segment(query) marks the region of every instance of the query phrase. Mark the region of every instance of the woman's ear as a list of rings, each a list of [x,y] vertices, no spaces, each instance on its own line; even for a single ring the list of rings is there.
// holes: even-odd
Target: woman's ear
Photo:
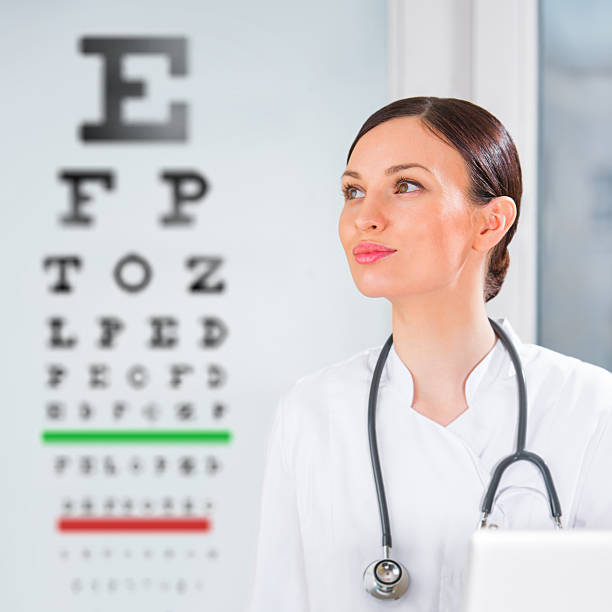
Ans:
[[[473,246],[475,250],[484,252],[488,251],[500,241],[512,225],[516,217],[516,205],[512,197],[506,196],[499,196],[491,199],[486,205],[479,205],[477,208],[477,217],[476,225],[477,231]]]

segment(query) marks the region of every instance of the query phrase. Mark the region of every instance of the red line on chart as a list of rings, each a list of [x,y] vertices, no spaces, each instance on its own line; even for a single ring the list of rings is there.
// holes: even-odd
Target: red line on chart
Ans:
[[[198,518],[155,518],[133,517],[101,518],[92,517],[64,518],[58,518],[56,527],[61,532],[139,532],[143,531],[152,532],[181,532],[190,531],[205,532],[210,531],[211,527],[210,519],[202,517]]]

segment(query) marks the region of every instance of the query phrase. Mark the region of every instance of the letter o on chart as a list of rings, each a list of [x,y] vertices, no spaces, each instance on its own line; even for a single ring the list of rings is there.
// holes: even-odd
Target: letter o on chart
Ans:
[[[145,259],[136,253],[129,253],[119,260],[114,269],[114,277],[117,284],[126,291],[131,292],[136,292],[140,291],[148,286],[152,277],[152,271],[151,267]],[[142,272],[142,276],[141,281],[137,282],[130,280],[126,280],[124,272],[126,267],[133,264],[140,268]]]

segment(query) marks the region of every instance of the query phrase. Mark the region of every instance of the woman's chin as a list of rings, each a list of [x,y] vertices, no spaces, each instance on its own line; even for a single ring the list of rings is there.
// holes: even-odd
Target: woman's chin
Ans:
[[[393,292],[393,288],[391,284],[378,281],[379,282],[357,282],[356,286],[360,293],[367,297],[375,298],[380,297],[385,297]]]

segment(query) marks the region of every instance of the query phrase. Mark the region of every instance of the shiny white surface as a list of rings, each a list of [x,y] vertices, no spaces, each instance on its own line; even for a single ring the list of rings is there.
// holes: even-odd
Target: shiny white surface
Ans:
[[[474,534],[470,548],[469,577],[466,584],[464,612],[540,612],[547,609],[556,612],[575,612],[582,609],[591,612],[609,612],[612,599],[612,582],[608,579],[612,565],[612,531],[586,530],[537,531],[495,530],[479,530]]]

